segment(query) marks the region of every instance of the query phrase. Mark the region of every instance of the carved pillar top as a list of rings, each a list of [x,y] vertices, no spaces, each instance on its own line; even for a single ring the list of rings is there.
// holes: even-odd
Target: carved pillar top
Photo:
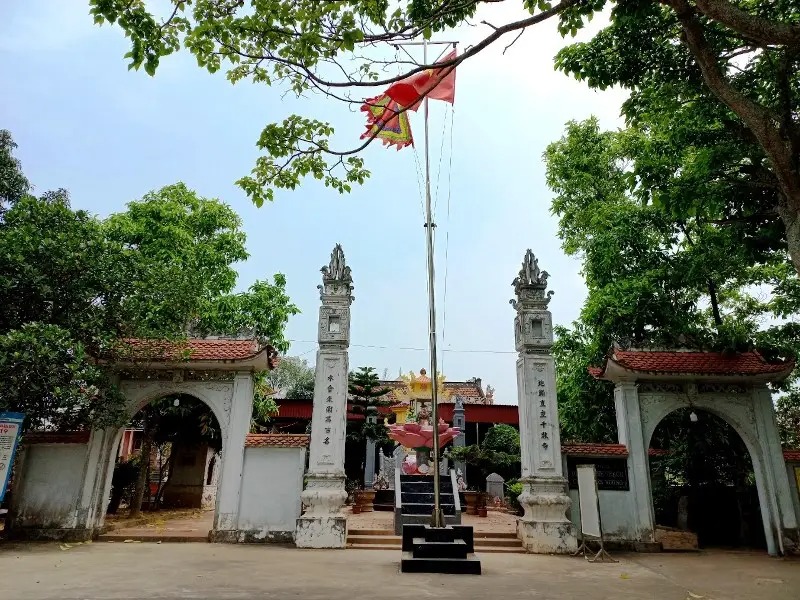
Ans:
[[[517,312],[517,316],[515,320],[515,335],[516,349],[527,354],[548,353],[553,343],[552,322],[552,316],[548,309],[549,302],[554,291],[547,291],[547,281],[549,274],[539,268],[538,261],[530,248],[525,255],[518,275],[512,282],[516,297],[509,302]]]
[[[352,294],[353,286],[353,281],[350,267],[346,265],[346,262],[343,250],[340,244],[336,244],[331,253],[331,258],[329,264],[321,267],[322,279],[322,285],[318,286],[323,303],[343,303],[349,305],[353,300]]]
[[[318,340],[321,348],[347,348],[349,344],[350,322],[350,306],[354,298],[352,294],[353,288],[353,281],[350,267],[346,265],[345,257],[341,245],[337,244],[332,251],[329,265],[321,267],[322,279],[322,284],[318,286],[322,303],[319,316]]]

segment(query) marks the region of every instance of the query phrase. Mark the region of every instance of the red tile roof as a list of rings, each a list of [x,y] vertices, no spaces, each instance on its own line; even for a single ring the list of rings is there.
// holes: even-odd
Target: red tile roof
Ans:
[[[784,458],[786,462],[800,462],[800,449],[788,449],[783,451]]]
[[[21,442],[26,445],[31,444],[88,444],[90,437],[90,431],[64,432],[50,432],[34,431],[24,434]]]
[[[613,456],[628,457],[628,451],[626,445],[616,444],[584,443],[577,443],[573,444],[562,444],[562,452],[569,456]]]
[[[245,447],[267,447],[290,448],[306,448],[309,444],[310,436],[306,434],[248,434],[245,443]]]
[[[270,346],[262,347],[255,339],[211,339],[191,338],[175,341],[167,340],[128,338],[122,340],[122,346],[114,352],[120,357],[125,358],[143,360],[151,360],[226,361],[245,360],[253,357],[266,349],[269,354],[270,368],[275,368],[278,363],[277,351]]]
[[[607,359],[604,367],[590,367],[589,372],[595,377],[603,377],[610,361],[627,370],[648,373],[706,375],[761,375],[785,372],[794,367],[794,361],[770,363],[757,351],[730,354],[717,352],[689,351],[669,351],[623,350],[615,349]]]

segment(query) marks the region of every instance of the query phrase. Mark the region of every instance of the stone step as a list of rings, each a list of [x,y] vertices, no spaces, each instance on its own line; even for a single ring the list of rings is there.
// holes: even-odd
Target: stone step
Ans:
[[[370,536],[352,535],[348,533],[347,540],[348,543],[371,545],[392,545],[398,547],[401,545],[401,537],[392,535],[382,536]]]
[[[145,543],[188,543],[192,542],[203,543],[208,543],[208,536],[173,534],[131,534],[129,535],[112,533],[102,535],[97,538],[97,542],[122,543],[140,542]]]
[[[506,547],[488,546],[483,546],[475,544],[475,554],[524,554],[526,550],[521,546],[510,546]],[[396,551],[400,550],[402,546],[400,542],[389,544],[364,544],[360,542],[350,542],[348,537],[347,548],[367,550],[375,550]]]
[[[393,536],[395,535],[392,529],[348,529],[348,535],[365,536]]]
[[[393,545],[372,545],[356,543],[347,542],[347,549],[372,550],[386,550],[397,551],[401,548],[401,544]]]
[[[480,531],[474,531],[474,537],[477,541],[480,538],[497,538],[508,539],[518,541],[517,533],[513,532],[502,532]]]
[[[348,547],[367,549],[396,550],[402,547],[402,537],[394,535],[393,530],[371,529],[353,529],[348,531],[347,543]],[[499,532],[475,531],[474,536],[475,553],[526,553],[515,533],[505,532]]]

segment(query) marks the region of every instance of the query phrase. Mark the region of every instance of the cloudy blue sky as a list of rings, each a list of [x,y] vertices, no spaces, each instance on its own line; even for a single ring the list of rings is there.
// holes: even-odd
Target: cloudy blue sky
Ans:
[[[201,71],[188,53],[165,60],[154,78],[125,67],[126,38],[116,29],[93,26],[85,0],[15,0],[0,4],[0,125],[13,133],[26,174],[40,192],[61,186],[70,190],[73,206],[106,216],[153,189],[181,180],[204,196],[222,199],[241,214],[248,237],[249,260],[239,265],[239,288],[280,271],[288,277],[288,292],[303,312],[289,322],[290,353],[314,360],[319,274],[335,242],[342,243],[355,280],[351,366],[371,365],[393,377],[400,371],[418,370],[427,364],[427,305],[423,219],[416,162],[422,160],[422,124],[420,115],[411,116],[419,149],[398,152],[373,145],[364,153],[373,178],[345,197],[310,181],[294,192],[279,192],[274,203],[256,209],[233,181],[248,173],[257,155],[255,142],[262,127],[293,112],[333,122],[340,146],[352,146],[363,130],[363,116],[321,96],[295,101],[280,90],[243,83],[232,86],[223,77]],[[619,126],[620,91],[598,93],[552,69],[552,57],[564,41],[549,22],[527,32],[504,56],[501,42],[458,68],[451,151],[449,106],[432,102],[431,136],[433,185],[438,228],[437,261],[441,370],[450,381],[478,377],[495,387],[497,402],[517,403],[510,286],[526,248],[533,248],[556,293],[551,304],[555,323],[568,324],[577,317],[585,292],[577,261],[564,255],[557,237],[541,156],[547,144],[559,138],[566,121],[596,115],[605,127]],[[516,15],[518,0],[486,10],[477,20],[501,22]],[[489,31],[483,24],[448,34],[468,46]]]

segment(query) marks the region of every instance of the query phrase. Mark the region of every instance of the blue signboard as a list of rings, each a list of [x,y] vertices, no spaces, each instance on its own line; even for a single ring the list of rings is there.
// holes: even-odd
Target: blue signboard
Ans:
[[[15,455],[20,436],[25,415],[21,413],[7,412],[0,412],[0,502],[2,502],[6,492],[11,473]]]

